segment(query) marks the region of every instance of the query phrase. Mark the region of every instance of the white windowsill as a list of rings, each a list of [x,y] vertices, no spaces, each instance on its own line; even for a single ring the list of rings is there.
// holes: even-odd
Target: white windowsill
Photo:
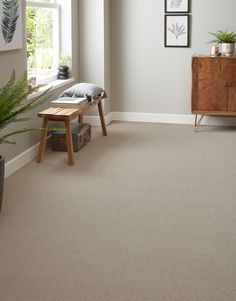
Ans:
[[[74,78],[68,78],[70,79],[62,80],[55,80],[40,88],[39,91],[35,92],[34,92],[27,97],[28,100],[30,100],[40,95],[41,93],[49,88],[51,88],[49,92],[50,92],[56,89],[64,86],[74,82]]]

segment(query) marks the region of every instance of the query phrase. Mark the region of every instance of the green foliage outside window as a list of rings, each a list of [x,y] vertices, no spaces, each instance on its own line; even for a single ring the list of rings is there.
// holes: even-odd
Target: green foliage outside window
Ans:
[[[52,67],[53,61],[53,18],[52,9],[42,8],[27,7],[26,14],[27,44],[27,48],[28,70],[44,70],[45,72]]]
[[[26,12],[26,16],[27,22],[26,22],[27,40],[27,58],[32,57],[34,57],[36,48],[36,23],[35,16],[36,18],[35,10],[31,8],[27,8]]]

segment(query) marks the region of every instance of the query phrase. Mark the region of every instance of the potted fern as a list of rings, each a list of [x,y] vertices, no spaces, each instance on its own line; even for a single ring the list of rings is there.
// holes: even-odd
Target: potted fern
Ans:
[[[15,144],[15,141],[11,141],[11,136],[27,132],[38,130],[34,128],[22,128],[18,130],[7,133],[5,130],[6,127],[12,123],[19,122],[23,122],[31,119],[20,116],[46,101],[51,96],[47,94],[49,88],[43,92],[38,96],[28,101],[27,98],[31,93],[37,90],[40,86],[33,87],[29,92],[26,72],[17,82],[16,80],[15,71],[13,71],[10,78],[6,84],[0,88],[0,144],[8,143],[9,144]],[[4,181],[4,159],[0,154],[0,211],[1,211],[3,191]],[[5,131],[2,133],[3,129]]]
[[[226,56],[229,56],[233,54],[235,50],[236,37],[236,33],[235,32],[231,32],[227,30],[218,30],[217,32],[213,33],[214,32],[210,32],[208,33],[214,36],[214,39],[208,43],[214,43],[221,44],[221,53]]]

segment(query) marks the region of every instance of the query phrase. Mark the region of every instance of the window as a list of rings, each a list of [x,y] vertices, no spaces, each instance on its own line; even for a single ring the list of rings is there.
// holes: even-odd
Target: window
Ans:
[[[59,64],[60,48],[60,7],[56,0],[33,0],[27,1],[26,14],[26,24],[27,46],[27,60],[28,78],[36,77],[37,83],[46,83],[52,80],[56,79],[57,72],[57,68]]]

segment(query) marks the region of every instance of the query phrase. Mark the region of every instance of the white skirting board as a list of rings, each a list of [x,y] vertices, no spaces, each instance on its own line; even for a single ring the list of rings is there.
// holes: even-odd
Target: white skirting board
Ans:
[[[83,118],[83,122],[88,123],[89,123],[93,126],[99,126],[101,125],[100,121],[100,117],[98,116],[90,116],[84,115]],[[110,113],[105,116],[105,124],[107,125],[112,122],[112,113]]]
[[[195,115],[168,114],[150,113],[128,112],[112,112],[112,118],[111,116],[112,121],[116,121],[139,122],[160,123],[175,124],[194,124]],[[229,126],[236,126],[236,117],[230,117],[210,116],[206,116],[205,115],[201,123],[203,125]]]
[[[113,121],[139,122],[161,123],[174,124],[193,124],[195,116],[193,115],[167,114],[144,113],[132,112],[112,112],[105,116],[105,122],[107,125]],[[36,144],[16,157],[9,161],[5,165],[5,178],[9,176],[21,168],[25,165],[32,160],[36,158],[38,151],[39,143]],[[236,117],[221,117],[205,116],[201,124],[209,125],[228,126],[236,126]],[[84,122],[89,123],[94,126],[100,126],[100,120],[99,116],[84,116]]]
[[[112,120],[117,121],[139,122],[157,123],[161,123],[182,124],[193,124],[194,120],[194,116],[192,115],[187,115],[167,114],[148,113],[130,112],[112,112]]]
[[[16,157],[9,161],[5,164],[5,178],[6,178],[18,170],[31,161],[35,158],[36,158],[38,151],[39,143],[38,143],[27,150],[20,154]]]

